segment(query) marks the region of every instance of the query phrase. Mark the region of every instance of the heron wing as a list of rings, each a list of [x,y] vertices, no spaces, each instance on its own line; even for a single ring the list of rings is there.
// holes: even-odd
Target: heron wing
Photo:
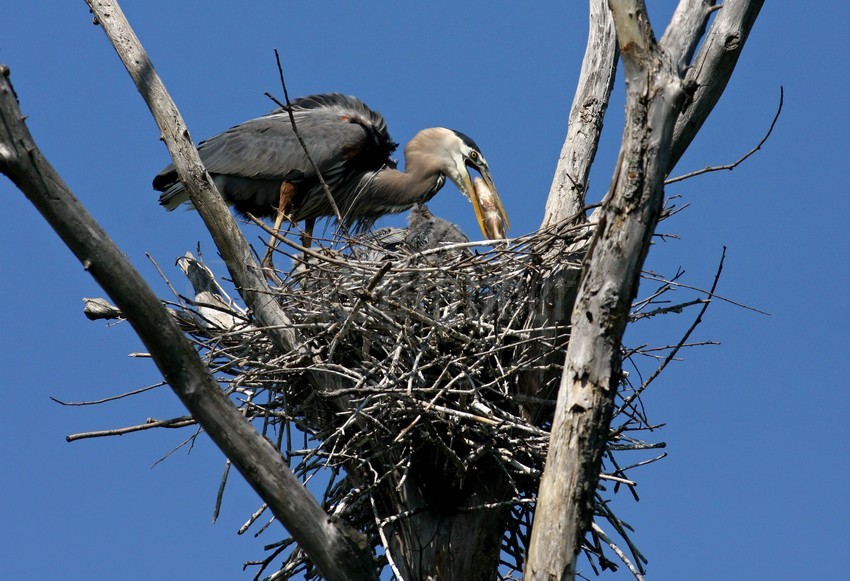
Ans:
[[[268,188],[269,182],[288,178],[299,179],[315,178],[316,173],[311,158],[329,186],[355,173],[377,169],[392,161],[388,158],[397,145],[390,138],[383,118],[356,98],[337,94],[323,94],[302,98],[293,102],[291,108],[296,127],[309,153],[310,159],[299,142],[287,110],[278,110],[268,115],[247,121],[199,144],[198,148],[207,170],[213,174],[258,181],[258,187]],[[154,178],[153,188],[165,192],[160,201],[170,207],[182,191],[173,166],[169,165]],[[245,179],[240,179],[240,189],[244,189]]]
[[[210,173],[266,180],[273,179],[282,179],[297,172],[304,177],[312,177],[316,174],[292,127],[288,113],[280,112],[248,121],[236,126],[221,134],[203,142],[199,146],[202,160]],[[312,160],[326,179],[332,176],[346,162],[346,152],[359,149],[366,138],[366,132],[361,125],[347,121],[326,110],[294,111],[295,123]]]

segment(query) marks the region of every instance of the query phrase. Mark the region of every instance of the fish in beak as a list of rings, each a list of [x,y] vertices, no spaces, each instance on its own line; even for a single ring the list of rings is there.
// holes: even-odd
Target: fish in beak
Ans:
[[[504,239],[506,230],[511,226],[490,173],[489,166],[476,143],[469,137],[457,131],[441,128],[435,129],[441,137],[440,145],[444,148],[448,148],[449,158],[443,172],[471,202],[482,233],[488,240]],[[473,169],[480,174],[480,184],[475,186],[469,172]],[[451,139],[446,135],[453,135],[455,139]],[[450,145],[446,145],[447,140]]]
[[[500,199],[497,193],[487,183],[482,177],[476,176],[473,181],[474,192],[477,203],[473,202],[482,232],[490,239],[505,239],[509,223]]]
[[[467,158],[464,167],[458,171],[460,180],[454,180],[460,191],[470,200],[483,235],[489,240],[506,239],[506,230],[511,227],[507,216],[486,163],[478,153],[477,162]],[[474,185],[468,168],[474,169],[482,175],[476,176]]]

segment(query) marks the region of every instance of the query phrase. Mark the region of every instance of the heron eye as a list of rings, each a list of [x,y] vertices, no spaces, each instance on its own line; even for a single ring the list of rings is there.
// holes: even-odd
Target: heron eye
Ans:
[[[479,157],[479,155],[477,151],[472,150],[469,155],[470,159],[473,161],[478,161]]]

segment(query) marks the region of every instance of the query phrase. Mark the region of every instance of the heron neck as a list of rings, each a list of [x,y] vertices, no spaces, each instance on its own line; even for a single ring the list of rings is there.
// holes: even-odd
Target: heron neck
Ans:
[[[385,169],[376,176],[380,188],[388,198],[405,205],[426,201],[436,193],[442,185],[444,178],[438,168],[432,168],[415,166],[406,168],[404,172],[394,169]]]

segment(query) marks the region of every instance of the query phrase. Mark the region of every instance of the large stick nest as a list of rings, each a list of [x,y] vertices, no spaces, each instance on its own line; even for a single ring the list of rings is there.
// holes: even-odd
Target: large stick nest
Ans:
[[[296,350],[281,354],[248,319],[229,328],[228,333],[210,333],[217,326],[196,316],[189,330],[248,416],[261,419],[263,433],[274,437],[295,471],[306,480],[329,474],[322,501],[329,513],[344,518],[369,535],[375,546],[386,545],[383,526],[406,515],[388,514],[375,504],[377,486],[400,483],[410,471],[439,474],[441,486],[458,489],[497,477],[510,482],[512,513],[503,542],[504,576],[520,571],[531,520],[532,502],[546,455],[549,423],[568,341],[567,320],[553,320],[543,301],[559,300],[568,316],[580,272],[583,245],[590,228],[561,226],[495,248],[463,243],[415,254],[401,244],[389,249],[379,238],[321,242],[312,251],[294,247],[291,270],[277,273],[279,283],[274,291],[302,339]],[[275,577],[284,578],[298,573],[317,574],[303,553],[295,549]],[[602,544],[595,533],[589,537],[587,549],[596,554],[603,568],[614,565],[602,555]],[[613,444],[623,449],[643,446],[621,430]],[[260,572],[291,543],[288,539],[261,562]],[[562,297],[548,296],[546,286],[559,279]],[[231,323],[238,323],[238,313],[229,313]],[[334,388],[320,385],[325,377]]]
[[[403,243],[392,249],[363,238],[340,245],[339,241],[292,255],[292,270],[280,273],[275,294],[304,341],[294,351],[280,354],[251,322],[232,327],[228,335],[209,334],[213,326],[200,319],[201,327],[188,329],[203,348],[212,368],[224,377],[248,415],[262,419],[264,434],[274,434],[296,473],[310,479],[321,467],[333,470],[322,501],[328,510],[367,532],[376,545],[382,544],[378,523],[397,517],[376,509],[372,493],[382,482],[402,480],[407,470],[438,474],[445,487],[463,487],[464,481],[487,481],[495,471],[508,478],[521,514],[529,509],[528,500],[536,490],[546,453],[548,424],[568,338],[565,321],[545,321],[538,303],[544,277],[563,276],[575,284],[580,268],[581,253],[560,252],[558,264],[551,264],[554,248],[563,250],[587,234],[587,228],[563,228],[486,251],[476,244],[457,244],[420,253],[409,252]],[[298,550],[291,555],[284,577],[311,567]],[[316,378],[326,377],[335,388],[316,387]],[[520,541],[514,531],[515,555],[521,555]],[[529,393],[528,381],[536,381],[534,393]]]
[[[591,227],[560,226],[495,247],[463,243],[419,253],[374,244],[367,239],[321,241],[309,251],[290,242],[292,268],[275,273],[274,297],[283,305],[301,341],[287,353],[278,352],[249,313],[237,306],[214,280],[211,271],[189,254],[180,263],[195,287],[196,297],[171,304],[174,312],[234,402],[281,451],[295,473],[314,489],[329,514],[346,520],[366,534],[379,554],[388,554],[387,530],[415,511],[388,512],[380,487],[399,487],[411,473],[439,475],[433,480],[459,495],[495,478],[507,483],[511,493],[483,506],[509,511],[502,542],[500,575],[508,580],[521,571],[533,513],[533,503],[547,451],[550,422],[569,337],[567,324]],[[620,452],[664,447],[639,441],[633,433],[652,428],[644,417],[638,395],[647,385],[632,386],[626,376],[623,381],[595,503],[596,521],[583,546],[594,568],[617,568],[602,549],[608,547],[639,577],[644,559],[628,538],[628,525],[614,516],[604,495],[606,483],[635,490],[625,471],[658,458],[625,465],[616,458]],[[258,579],[278,557],[284,564],[271,578],[318,577],[318,572],[291,538],[268,545],[268,556],[256,562]],[[636,566],[610,538],[605,529],[624,539]],[[245,532],[261,518],[264,510],[257,511],[242,528]],[[639,308],[657,303],[663,288]]]

